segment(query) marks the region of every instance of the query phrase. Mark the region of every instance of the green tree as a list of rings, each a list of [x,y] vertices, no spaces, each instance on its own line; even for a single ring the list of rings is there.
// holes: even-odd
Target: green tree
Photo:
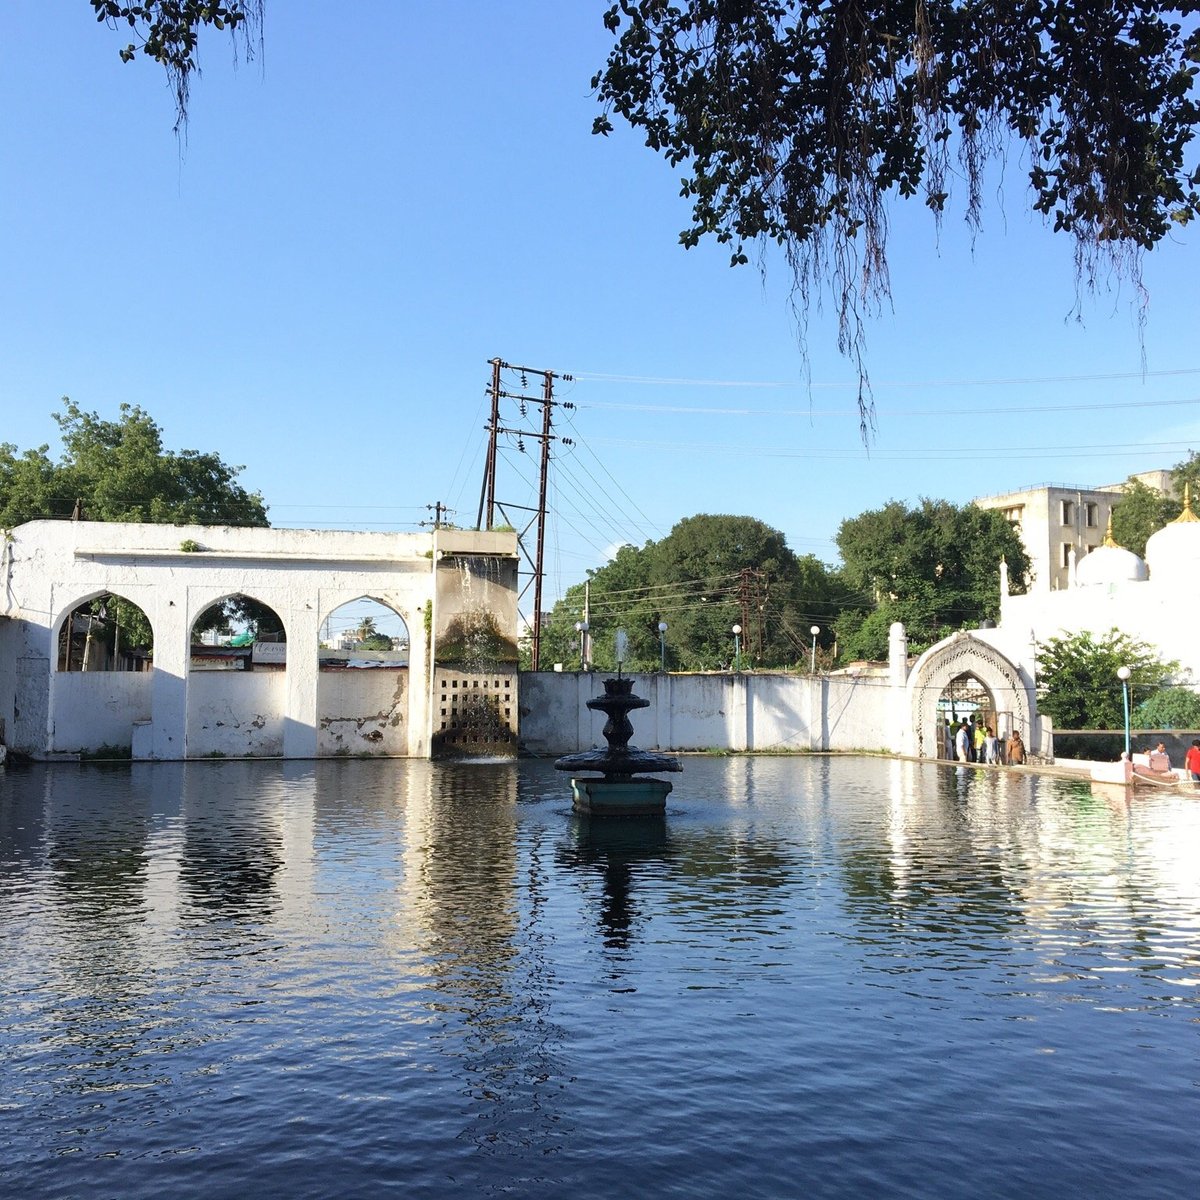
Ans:
[[[779,667],[807,660],[811,624],[829,625],[837,579],[812,556],[798,558],[788,547],[782,533],[749,516],[699,515],[680,521],[667,537],[639,548],[624,545],[608,565],[590,574],[589,620],[593,662],[602,669],[614,668],[613,645],[617,628],[625,629],[629,643],[628,670],[653,670],[659,666],[661,650],[658,622],[667,622],[666,659],[668,670],[714,670],[732,662],[734,650],[733,624],[742,624],[743,666]],[[584,616],[584,586],[572,587],[552,611],[542,630],[544,661],[579,664],[579,634],[574,627]]]
[[[1147,541],[1151,535],[1179,514],[1182,505],[1136,478],[1130,478],[1122,488],[1122,497],[1114,509],[1112,519],[1112,536],[1116,543],[1140,557],[1144,556]]]
[[[64,398],[62,412],[54,415],[61,430],[64,453],[58,462],[51,461],[48,445],[19,454],[14,445],[0,444],[0,527],[9,528],[32,519],[70,516],[79,502],[79,516],[88,520],[189,524],[268,525],[267,510],[260,494],[248,492],[235,480],[242,468],[227,466],[216,453],[164,450],[161,429],[141,407],[121,404],[119,421],[107,421]]]
[[[1124,699],[1117,669],[1126,666],[1131,672],[1129,683],[1131,699],[1135,704],[1137,696],[1157,692],[1180,670],[1178,662],[1161,660],[1152,647],[1114,628],[1100,637],[1089,632],[1052,637],[1037,646],[1038,708],[1053,720],[1056,729],[1122,729],[1124,725]]]
[[[845,582],[857,600],[845,609],[838,621],[839,646],[844,658],[885,658],[888,632],[893,621],[904,622],[912,648],[923,649],[963,626],[999,616],[999,562],[1007,561],[1011,590],[1022,593],[1027,585],[1030,563],[1020,537],[999,512],[923,498],[915,509],[897,501],[842,522],[837,537]]]
[[[1132,715],[1132,723],[1135,728],[1169,730],[1173,729],[1200,730],[1200,695],[1186,686],[1165,687],[1137,705]]]
[[[1189,490],[1189,497],[1193,512],[1200,516],[1200,501],[1200,453],[1189,451],[1188,458],[1177,464],[1172,470],[1172,487],[1176,497],[1182,501],[1185,493],[1185,485]]]
[[[1015,149],[1026,157],[1032,209],[1075,240],[1078,269],[1093,283],[1102,264],[1139,279],[1141,255],[1200,209],[1188,152],[1199,116],[1192,88],[1200,42],[1190,3],[1074,0],[912,0],[857,0],[853,4],[808,0],[620,0],[604,14],[616,44],[593,82],[604,109],[593,131],[607,134],[617,113],[675,167],[684,167],[681,194],[692,203],[692,223],[680,236],[689,248],[708,235],[729,247],[733,265],[746,263],[751,242],[783,246],[802,306],[829,287],[840,318],[839,347],[856,360],[863,379],[863,316],[888,295],[887,202],[918,196],[939,220],[956,179],[962,179],[966,220],[980,225],[986,168]],[[859,392],[864,435],[871,417],[868,399]]]

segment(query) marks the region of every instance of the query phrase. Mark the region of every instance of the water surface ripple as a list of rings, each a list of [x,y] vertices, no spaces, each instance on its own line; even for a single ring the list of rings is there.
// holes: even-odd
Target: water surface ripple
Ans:
[[[1200,1194],[1194,1142],[1200,1116],[1200,795],[1108,800],[1077,783],[868,758],[687,759],[665,822],[584,823],[570,814],[565,780],[544,764],[456,766],[374,761],[7,768],[0,786],[0,1193],[38,1197],[540,1197],[1177,1197]]]

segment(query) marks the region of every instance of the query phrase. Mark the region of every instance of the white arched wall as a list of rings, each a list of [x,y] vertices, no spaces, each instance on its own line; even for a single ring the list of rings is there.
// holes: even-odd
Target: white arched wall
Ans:
[[[131,729],[134,758],[176,760],[221,750],[209,737],[211,730],[189,731],[190,633],[195,617],[211,603],[234,594],[250,595],[273,608],[284,624],[291,653],[280,683],[279,722],[273,743],[286,758],[313,758],[318,754],[318,633],[323,614],[366,595],[397,611],[411,632],[406,702],[409,756],[430,754],[431,633],[453,618],[457,595],[436,596],[435,577],[445,557],[473,555],[516,563],[516,534],[451,530],[404,534],[55,521],[35,521],[12,529],[0,560],[0,713],[9,747],[37,758],[95,748],[98,724],[76,705],[67,712],[65,690],[55,687],[54,636],[65,617],[84,600],[110,591],[138,605],[151,623],[155,640],[153,669],[135,684],[150,694],[134,715],[114,699]],[[492,585],[498,620],[506,636],[516,639],[515,568],[510,586]],[[123,687],[122,672],[103,672],[110,689]]]
[[[1016,728],[1021,731],[1027,745],[1035,745],[1032,726],[1036,705],[1029,685],[1019,668],[990,644],[965,632],[959,632],[932,647],[919,658],[909,674],[906,686],[907,707],[910,717],[911,742],[906,751],[918,757],[938,758],[938,700],[952,681],[965,674],[970,674],[989,690],[999,709],[1012,712]]]

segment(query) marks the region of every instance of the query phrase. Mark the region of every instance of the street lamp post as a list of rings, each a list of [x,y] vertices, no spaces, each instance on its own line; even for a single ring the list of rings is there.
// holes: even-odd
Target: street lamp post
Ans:
[[[810,666],[810,674],[815,674],[816,639],[821,629],[814,624],[810,628],[810,633],[812,637],[811,657]]]
[[[735,646],[735,651],[734,668],[735,672],[740,671],[740,635],[743,629],[739,623],[732,626],[732,632],[734,636]]]
[[[1126,758],[1130,758],[1131,752],[1130,721],[1130,700],[1129,681],[1132,673],[1130,667],[1122,665],[1117,671],[1117,676],[1121,680],[1123,695],[1125,752]]]
[[[586,621],[575,622],[574,628],[579,635],[579,645],[580,667],[581,671],[586,670],[586,660],[585,656],[586,646],[586,638],[589,627],[589,623]]]
[[[661,672],[665,673],[665,636],[668,629],[668,624],[664,621],[660,621],[657,626],[660,637],[660,668]]]

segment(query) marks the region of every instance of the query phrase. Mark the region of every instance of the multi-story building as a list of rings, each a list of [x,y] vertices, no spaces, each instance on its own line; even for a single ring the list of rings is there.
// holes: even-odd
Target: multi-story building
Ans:
[[[1037,593],[1068,588],[1072,551],[1077,562],[1103,544],[1109,521],[1125,486],[1123,482],[1090,488],[1058,484],[1045,484],[997,495],[977,498],[973,502],[981,508],[999,510],[1020,534],[1031,562],[1032,575],[1031,590]],[[1170,470],[1155,470],[1130,477],[1164,493],[1170,488]]]

